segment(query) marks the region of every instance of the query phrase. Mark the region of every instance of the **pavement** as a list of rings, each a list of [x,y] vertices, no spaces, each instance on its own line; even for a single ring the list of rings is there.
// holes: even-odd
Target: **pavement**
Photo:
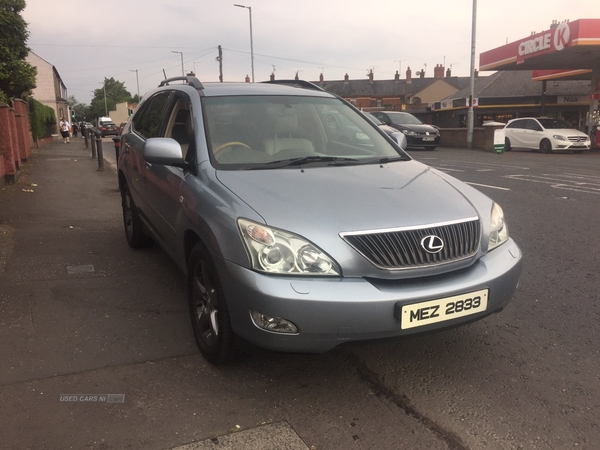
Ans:
[[[113,139],[103,139],[104,170],[98,170],[98,164],[80,138],[72,138],[68,145],[56,138],[54,142],[35,151],[22,168],[17,185],[0,185],[0,361],[1,449],[116,448],[139,448],[193,450],[216,449],[278,449],[305,450],[309,448],[286,421],[266,421],[257,411],[257,402],[246,395],[261,375],[225,373],[203,361],[195,347],[186,310],[182,276],[174,264],[162,262],[165,257],[156,247],[138,253],[128,248],[123,233]],[[233,392],[231,386],[239,386],[239,393]],[[200,383],[205,390],[194,389]]]

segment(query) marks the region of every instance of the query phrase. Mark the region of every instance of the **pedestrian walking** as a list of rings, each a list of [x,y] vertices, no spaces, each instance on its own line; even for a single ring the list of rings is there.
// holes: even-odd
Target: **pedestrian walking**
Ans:
[[[73,137],[76,138],[77,138],[78,134],[78,126],[76,122],[74,122],[72,126],[73,133]]]
[[[60,122],[59,127],[60,125],[60,131],[61,135],[64,140],[64,143],[70,143],[70,125],[68,121],[63,117]]]

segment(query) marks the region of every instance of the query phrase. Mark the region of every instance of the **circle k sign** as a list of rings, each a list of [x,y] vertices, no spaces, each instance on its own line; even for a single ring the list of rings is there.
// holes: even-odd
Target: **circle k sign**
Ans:
[[[564,49],[568,44],[570,40],[570,29],[567,23],[562,22],[558,25],[554,31],[554,46],[557,51]]]

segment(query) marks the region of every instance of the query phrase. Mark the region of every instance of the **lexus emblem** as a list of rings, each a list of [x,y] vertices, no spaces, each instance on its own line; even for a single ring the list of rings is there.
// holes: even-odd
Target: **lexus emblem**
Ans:
[[[443,249],[444,245],[443,240],[439,237],[435,235],[428,235],[423,238],[420,243],[423,249],[429,253],[433,254],[438,253]]]

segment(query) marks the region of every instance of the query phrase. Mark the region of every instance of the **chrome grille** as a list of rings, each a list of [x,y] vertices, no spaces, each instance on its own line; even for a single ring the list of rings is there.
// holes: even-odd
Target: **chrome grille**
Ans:
[[[466,220],[420,227],[353,233],[341,233],[342,238],[374,265],[387,270],[399,270],[438,265],[468,258],[477,253],[480,243],[481,230],[479,218],[470,218]],[[444,241],[444,247],[439,253],[429,253],[420,245],[424,237],[431,235],[438,236]]]
[[[585,142],[587,139],[587,137],[583,136],[568,136],[568,140],[571,142]]]

